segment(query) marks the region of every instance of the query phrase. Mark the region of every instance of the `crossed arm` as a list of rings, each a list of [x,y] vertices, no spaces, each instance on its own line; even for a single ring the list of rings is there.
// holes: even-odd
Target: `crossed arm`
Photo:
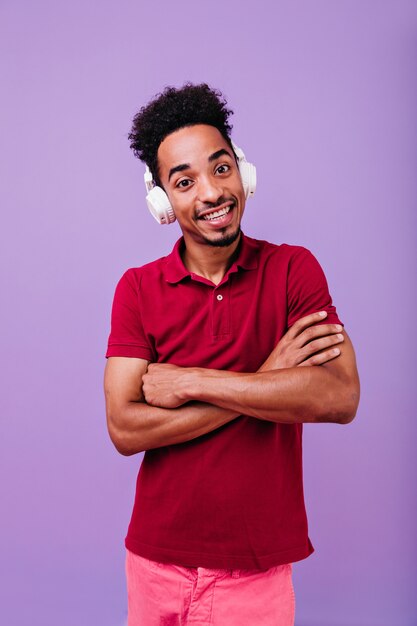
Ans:
[[[150,364],[144,359],[113,357],[108,358],[105,375],[105,387],[107,422],[110,436],[119,453],[129,455],[145,450],[187,441],[212,431],[233,420],[242,413],[260,419],[285,423],[306,422],[325,422],[348,423],[354,418],[359,400],[359,383],[353,348],[348,335],[337,325],[313,325],[324,318],[322,314],[315,313],[297,321],[279,342],[258,372],[248,374],[197,368],[182,368],[167,364]]]

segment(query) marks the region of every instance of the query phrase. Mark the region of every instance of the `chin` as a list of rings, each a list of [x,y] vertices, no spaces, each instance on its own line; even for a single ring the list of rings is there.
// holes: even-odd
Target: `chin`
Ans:
[[[230,245],[235,242],[238,238],[241,232],[240,225],[235,232],[227,234],[228,233],[222,233],[218,239],[211,239],[205,238],[205,242],[209,245],[215,247],[226,247]]]

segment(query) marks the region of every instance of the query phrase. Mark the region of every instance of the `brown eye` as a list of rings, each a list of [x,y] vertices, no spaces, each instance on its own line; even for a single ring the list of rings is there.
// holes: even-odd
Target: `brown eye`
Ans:
[[[230,166],[226,164],[220,164],[216,170],[216,173],[222,174],[227,172],[230,170]]]
[[[177,188],[184,189],[188,187],[191,183],[192,182],[188,179],[181,179],[176,185]]]

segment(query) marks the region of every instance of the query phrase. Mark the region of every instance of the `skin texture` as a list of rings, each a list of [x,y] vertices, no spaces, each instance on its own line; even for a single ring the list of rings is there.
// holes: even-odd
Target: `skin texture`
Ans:
[[[237,373],[198,368],[183,368],[167,364],[151,364],[142,359],[115,357],[108,358],[105,375],[105,389],[107,420],[110,437],[121,454],[129,455],[144,450],[187,441],[220,427],[243,413],[258,419],[288,423],[303,422],[323,422],[348,423],[354,418],[359,400],[359,382],[353,348],[347,333],[338,325],[316,324],[326,316],[318,312],[297,321],[279,342],[257,373]],[[217,129],[203,124],[179,129],[166,137],[159,147],[158,158],[161,181],[173,207],[185,240],[184,263],[189,270],[218,284],[234,260],[240,236],[240,224],[245,206],[245,197],[237,165],[229,146]],[[217,209],[229,209],[228,214],[209,222],[202,218]]]

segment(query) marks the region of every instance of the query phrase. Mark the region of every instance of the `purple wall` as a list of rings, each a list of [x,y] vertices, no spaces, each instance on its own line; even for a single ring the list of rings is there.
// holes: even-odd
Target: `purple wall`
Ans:
[[[417,81],[416,77],[417,5],[414,1],[328,0],[242,3],[236,0],[214,3],[164,2],[152,10],[150,2],[71,1],[3,2],[0,7],[1,121],[1,157],[2,385],[0,449],[1,503],[0,622],[8,626],[123,626],[125,615],[123,538],[128,520],[139,458],[122,458],[112,448],[105,430],[102,375],[113,289],[123,270],[165,254],[178,236],[178,227],[160,228],[145,211],[142,166],[130,153],[126,136],[135,110],[165,85],[204,80],[223,90],[236,113],[234,138],[258,168],[259,191],[247,207],[244,230],[253,236],[305,245],[317,255],[326,272],[335,301],[357,350],[363,393],[358,419],[348,427],[315,425],[305,427],[305,488],[315,555],[295,568],[297,591],[297,626],[411,626],[417,624],[415,585],[416,534],[415,385],[415,333],[411,308],[416,304],[415,260]]]

